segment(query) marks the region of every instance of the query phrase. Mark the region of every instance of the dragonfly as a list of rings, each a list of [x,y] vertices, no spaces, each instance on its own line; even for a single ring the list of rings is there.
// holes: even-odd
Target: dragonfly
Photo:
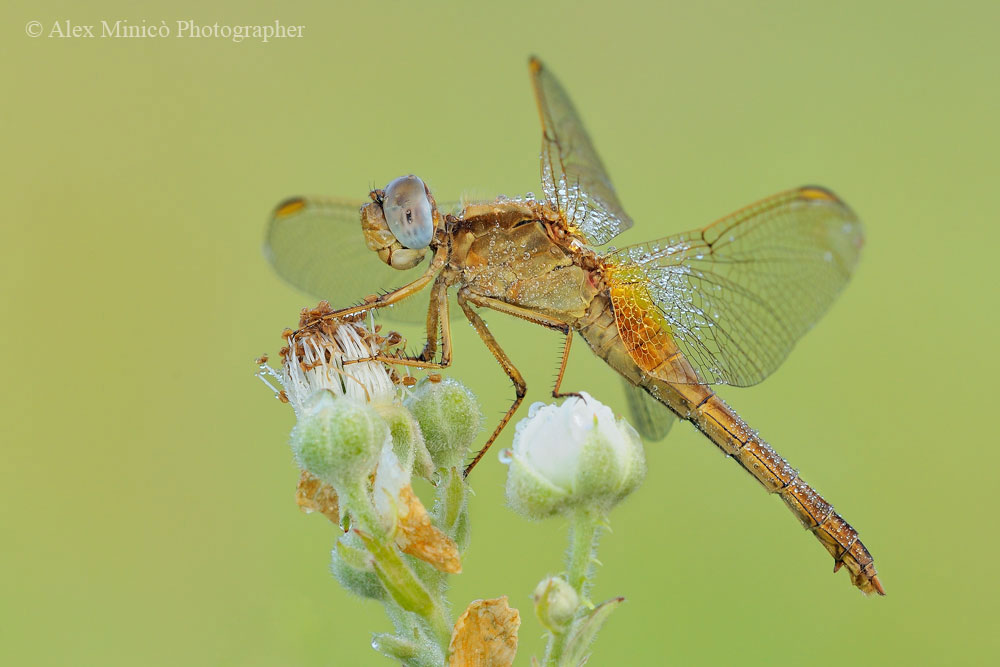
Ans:
[[[528,65],[543,132],[540,164],[543,195],[439,206],[426,183],[415,175],[400,176],[382,189],[372,189],[367,202],[296,196],[276,206],[267,229],[265,252],[278,274],[295,286],[320,297],[353,302],[328,316],[348,320],[382,309],[392,318],[418,317],[426,326],[426,341],[420,354],[377,356],[385,362],[427,369],[445,369],[453,362],[449,294],[515,386],[514,401],[465,471],[469,474],[518,409],[526,393],[527,383],[481,317],[482,310],[496,311],[563,334],[562,352],[552,395],[557,398],[575,394],[560,391],[575,333],[622,378],[638,430],[650,440],[664,437],[676,417],[689,422],[786,505],[835,559],[834,572],[844,566],[861,592],[885,594],[872,558],[855,529],[716,393],[712,385],[753,386],[775,371],[798,341],[828,309],[856,268],[864,238],[862,222],[840,198],[821,186],[803,186],[770,196],[698,229],[617,249],[606,244],[633,225],[575,108],[559,80],[535,57]],[[429,288],[429,302],[411,297]]]

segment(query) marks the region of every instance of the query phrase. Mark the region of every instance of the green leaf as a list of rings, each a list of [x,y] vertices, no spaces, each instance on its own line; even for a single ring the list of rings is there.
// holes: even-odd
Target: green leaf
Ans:
[[[456,467],[441,470],[437,488],[435,508],[434,509],[439,527],[451,536],[460,517],[461,512],[465,509],[467,494],[467,484],[460,469]]]
[[[347,544],[347,534],[335,543],[335,549],[339,557],[346,565],[358,570],[365,571],[374,571],[372,557],[365,551],[354,547]]]
[[[594,639],[608,617],[626,598],[618,596],[599,605],[586,615],[574,622],[570,630],[562,656],[558,664],[562,667],[578,667],[583,664],[588,656],[587,652]]]
[[[376,574],[394,601],[404,609],[426,617],[431,616],[435,611],[435,605],[431,595],[403,559],[401,554],[394,546],[381,543],[366,533],[360,530],[356,532],[374,558],[374,565]]]

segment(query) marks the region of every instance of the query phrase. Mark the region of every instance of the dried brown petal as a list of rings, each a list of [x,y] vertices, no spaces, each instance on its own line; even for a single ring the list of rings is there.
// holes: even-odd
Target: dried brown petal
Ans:
[[[397,509],[398,531],[395,538],[396,543],[402,551],[427,562],[440,571],[453,574],[461,573],[461,562],[457,546],[454,541],[432,524],[428,513],[410,485],[407,485],[400,490],[399,499],[400,505]]]
[[[325,515],[330,521],[339,526],[340,522],[338,499],[333,487],[323,482],[317,477],[306,471],[302,471],[296,490],[296,503],[304,512],[309,513],[316,511]]]
[[[456,622],[449,648],[449,666],[508,667],[513,663],[517,647],[517,635],[520,623],[519,612],[509,607],[507,596],[494,599],[473,601]]]

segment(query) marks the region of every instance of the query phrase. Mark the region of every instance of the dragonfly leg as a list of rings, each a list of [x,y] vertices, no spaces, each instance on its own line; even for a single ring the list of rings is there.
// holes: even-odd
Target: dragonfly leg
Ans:
[[[526,393],[526,385],[520,373],[500,346],[482,319],[474,309],[472,305],[487,307],[482,298],[470,293],[465,288],[458,291],[458,302],[464,313],[485,344],[513,383],[515,388],[515,398],[512,404],[484,445],[477,453],[465,469],[464,474],[467,477],[471,471],[482,458],[510,420],[523,400]]]
[[[427,318],[427,339],[422,353],[414,358],[400,354],[378,355],[344,362],[345,365],[371,361],[379,361],[389,364],[426,369],[445,369],[451,365],[452,347],[447,290],[448,285],[444,274],[439,274],[432,288]],[[437,354],[438,339],[440,332],[441,356],[440,361],[433,361]]]
[[[367,298],[362,304],[337,310],[305,324],[292,334],[295,335],[321,321],[333,319],[350,319],[375,309],[387,307],[415,294],[427,286],[438,272],[442,269],[447,259],[448,251],[447,244],[442,244],[438,249],[431,263],[422,275],[406,285],[380,295],[373,295]]]
[[[552,393],[553,398],[561,398],[573,396],[583,399],[578,392],[559,392],[568,361],[573,334],[573,330],[570,325],[560,320],[546,316],[535,311],[513,305],[490,297],[470,296],[469,300],[479,306],[486,307],[563,333],[565,337],[563,349]]]
[[[553,398],[576,397],[585,400],[583,396],[577,392],[560,392],[560,389],[567,365],[573,336],[572,330],[566,332],[563,350],[560,363],[552,393]]]
[[[449,305],[447,296],[448,282],[444,273],[438,275],[432,287],[431,300],[426,322],[426,331],[427,335],[424,348],[418,358],[422,361],[429,362],[435,358],[440,334],[441,350],[440,368],[445,368],[451,364],[451,337],[449,315]]]

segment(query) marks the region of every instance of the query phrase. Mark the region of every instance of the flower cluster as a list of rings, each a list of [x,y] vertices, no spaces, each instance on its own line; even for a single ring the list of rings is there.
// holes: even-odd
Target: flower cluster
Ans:
[[[470,446],[482,429],[482,414],[475,397],[459,382],[433,374],[420,381],[400,376],[387,361],[402,361],[393,351],[405,342],[398,334],[379,335],[356,322],[335,320],[327,303],[303,312],[298,331],[285,331],[280,370],[261,360],[258,374],[297,415],[289,443],[300,472],[295,501],[304,511],[321,513],[340,529],[332,554],[331,571],[343,588],[384,605],[396,632],[373,635],[373,648],[405,665],[474,664],[507,667],[515,657],[520,616],[503,598],[472,601],[454,624],[448,618],[447,576],[462,572],[462,554],[469,544],[468,486],[462,471]],[[580,665],[600,626],[622,599],[616,598],[596,607],[586,598],[592,577],[598,534],[609,510],[638,486],[646,470],[637,432],[591,396],[582,393],[558,406],[535,404],[516,428],[512,449],[504,454],[509,467],[506,489],[509,506],[532,520],[558,514],[571,520],[571,544],[565,573],[544,578],[534,592],[535,612],[550,636],[545,665]],[[435,504],[428,511],[411,487],[416,476],[435,485]]]

